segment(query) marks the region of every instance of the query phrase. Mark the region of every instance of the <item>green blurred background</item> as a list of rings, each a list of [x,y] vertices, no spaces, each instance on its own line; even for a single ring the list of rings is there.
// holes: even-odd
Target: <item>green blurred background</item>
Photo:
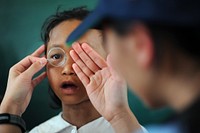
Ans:
[[[66,9],[70,9],[74,7],[86,5],[89,9],[93,9],[98,1],[96,0],[0,0],[0,58],[1,56],[0,68],[1,72],[0,73],[0,93],[1,97],[4,94],[6,86],[9,68],[27,55],[30,54],[38,47],[42,44],[40,37],[40,30],[45,18],[55,13],[60,5],[62,10]],[[27,128],[30,129],[42,122],[57,114],[61,110],[54,110],[49,107],[50,99],[48,92],[48,83],[45,79],[40,85],[36,87],[30,104],[23,116],[27,124]],[[135,114],[139,120],[141,124],[145,125],[148,124],[160,122],[166,119],[171,115],[171,111],[169,109],[155,110],[148,110],[136,96],[129,92],[129,103],[132,110]]]

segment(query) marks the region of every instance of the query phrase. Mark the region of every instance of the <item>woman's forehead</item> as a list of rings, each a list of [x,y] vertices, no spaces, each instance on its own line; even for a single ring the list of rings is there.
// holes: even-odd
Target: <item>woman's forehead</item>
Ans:
[[[70,33],[82,22],[78,20],[69,20],[61,23],[53,29],[52,30],[50,33],[50,40],[48,44],[48,47],[51,47],[55,45],[59,46],[59,45],[61,46],[66,44],[66,40]],[[99,45],[102,45],[102,38],[101,31],[93,29],[91,29],[85,34],[81,37],[81,38],[77,40],[77,42],[82,43],[86,42],[94,48],[99,47]]]
[[[65,42],[67,38],[70,34],[81,22],[82,21],[74,20],[66,20],[68,21],[64,21],[62,22],[52,29],[49,35],[50,39],[49,42],[50,46],[52,44],[61,44]]]

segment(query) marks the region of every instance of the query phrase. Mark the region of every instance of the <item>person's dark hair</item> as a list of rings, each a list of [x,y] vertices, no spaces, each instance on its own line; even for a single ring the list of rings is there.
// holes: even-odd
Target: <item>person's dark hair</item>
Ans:
[[[148,23],[144,23],[149,30],[152,38],[154,42],[155,54],[155,58],[154,63],[155,61],[155,66],[159,68],[159,67],[162,63],[163,59],[166,54],[170,54],[173,67],[177,70],[177,67],[181,67],[175,62],[177,62],[176,57],[179,53],[183,54],[186,57],[192,61],[194,61],[196,65],[200,66],[200,37],[200,27],[187,26],[176,26],[164,24],[160,24],[150,23],[146,22]],[[130,32],[130,27],[134,25],[134,22],[132,21],[111,20],[106,20],[105,22],[105,26],[108,26],[114,29],[118,35],[123,36]]]
[[[180,66],[178,63],[177,58],[178,60],[177,55],[181,54],[185,56],[182,58],[186,57],[196,65],[200,66],[200,54],[199,49],[200,51],[200,44],[199,46],[200,40],[200,28],[198,27],[194,27],[174,26],[158,25],[152,24],[147,24],[147,26],[149,29],[154,42],[155,52],[155,65],[159,67],[162,63],[163,58],[167,53],[168,55],[170,54],[171,65],[173,65],[174,70],[178,71]]]
[[[41,38],[44,43],[47,49],[47,45],[50,39],[50,37],[49,35],[52,29],[64,21],[69,20],[75,19],[76,20],[82,20],[91,12],[87,10],[85,6],[83,7],[73,8],[72,10],[68,10],[62,11],[61,12],[57,11],[56,14],[52,15],[46,19],[42,27],[41,32]],[[50,106],[55,109],[60,109],[62,107],[60,99],[55,94],[49,84],[49,93],[53,101],[53,102]],[[46,55],[46,51],[45,49],[45,53]]]

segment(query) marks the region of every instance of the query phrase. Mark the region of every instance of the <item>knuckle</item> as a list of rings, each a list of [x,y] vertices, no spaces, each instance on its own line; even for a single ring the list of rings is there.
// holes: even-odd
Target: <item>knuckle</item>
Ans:
[[[26,58],[30,59],[32,56],[30,55],[29,54]]]
[[[88,72],[88,68],[84,65],[83,67],[82,65],[82,68],[84,72]]]
[[[9,73],[13,72],[14,70],[14,66],[13,66],[9,69]]]
[[[81,57],[85,56],[85,52],[81,50],[79,53],[80,57]]]
[[[90,59],[86,58],[85,61],[86,64],[92,64],[92,61]]]
[[[92,68],[96,68],[95,67],[94,63],[90,61],[90,62],[87,63],[88,66]]]

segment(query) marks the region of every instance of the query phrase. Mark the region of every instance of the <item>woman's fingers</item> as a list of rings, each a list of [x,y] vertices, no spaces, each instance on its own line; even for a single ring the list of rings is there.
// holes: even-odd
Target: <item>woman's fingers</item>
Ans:
[[[85,87],[87,87],[87,85],[88,85],[90,81],[88,77],[89,76],[86,76],[84,72],[82,72],[78,65],[77,65],[75,62],[72,66],[75,72],[79,78],[82,82]]]
[[[94,50],[86,43],[83,43],[81,46],[85,53],[91,58],[94,63],[95,61],[95,63],[98,67],[102,69],[102,68],[107,67],[107,63],[106,62],[103,58],[104,57],[102,57]]]
[[[12,70],[13,71],[18,73],[19,74],[23,72],[29,68],[32,64],[36,62],[45,63],[46,61],[46,59],[44,57],[42,58],[30,56],[28,56],[26,57],[16,64],[11,68]]]
[[[40,75],[33,79],[32,84],[33,84],[33,88],[39,84],[42,80],[46,78],[47,75],[46,72],[41,73]]]
[[[45,45],[43,45],[41,46],[30,55],[37,57],[41,57],[40,56],[45,50]]]
[[[72,46],[74,50],[78,55],[82,61],[91,71],[95,73],[96,72],[101,68],[96,64],[96,62],[95,61],[90,58],[92,57],[89,57],[87,53],[83,50],[79,43],[74,43]]]
[[[41,59],[37,57],[39,57],[44,51],[45,49],[45,45],[40,46],[34,53],[33,53],[29,56],[26,57],[16,64],[11,68],[11,71],[17,72],[18,74],[23,72],[27,69],[35,62]]]
[[[16,72],[18,74],[22,73],[23,72],[28,68],[35,62],[41,58],[36,57],[28,56],[26,57],[16,64],[11,68],[11,71]]]
[[[23,74],[24,74],[28,76],[33,77],[33,75],[37,73],[39,71],[46,65],[47,61],[45,58],[41,58],[39,59],[30,66]]]
[[[89,77],[93,75],[93,73],[88,67],[88,66],[83,63],[83,62],[74,50],[71,50],[70,53],[71,56],[74,61],[79,67],[79,69],[80,67],[82,71]]]

